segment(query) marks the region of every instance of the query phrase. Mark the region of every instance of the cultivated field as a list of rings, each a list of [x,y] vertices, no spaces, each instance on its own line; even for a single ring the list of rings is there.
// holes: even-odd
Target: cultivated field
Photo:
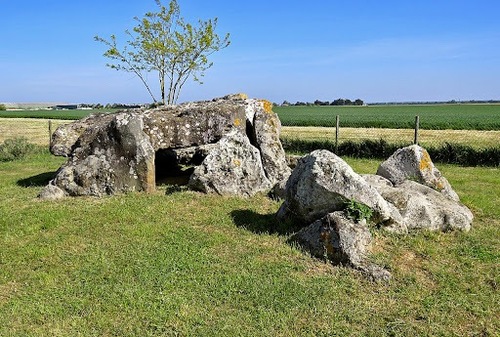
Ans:
[[[4,111],[0,111],[0,118],[23,118],[46,119],[74,120],[80,119],[90,114],[101,113],[105,113],[117,111],[117,109],[100,109],[96,110],[24,110]]]
[[[419,131],[419,144],[423,146],[439,146],[448,143],[459,144],[473,147],[477,149],[500,146],[500,130],[429,130],[423,129]],[[374,140],[383,139],[390,143],[394,143],[413,144],[414,138],[414,130],[408,129],[368,128],[356,128],[342,127],[339,133],[339,142],[348,141],[360,141],[364,139],[369,139]],[[297,139],[313,141],[318,140],[324,140],[335,141],[335,128],[331,127],[298,127],[284,126],[282,129],[281,137],[285,139]]]
[[[471,104],[447,104],[443,105],[418,105],[348,106],[343,107],[331,106],[304,106],[274,107],[273,109],[279,116],[284,126],[335,126],[335,119],[339,114],[341,127],[380,128],[409,129],[414,128],[415,116],[420,115],[420,128],[433,130],[442,129],[452,129],[465,130],[469,129],[482,130],[500,130],[500,105],[492,104],[475,105]]]

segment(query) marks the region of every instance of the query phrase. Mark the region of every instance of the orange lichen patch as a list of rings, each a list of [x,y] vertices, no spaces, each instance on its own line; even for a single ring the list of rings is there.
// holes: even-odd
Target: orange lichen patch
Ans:
[[[241,125],[241,120],[238,118],[237,117],[234,121],[234,125],[237,127]]]
[[[263,99],[260,100],[260,101],[263,105],[263,107],[265,111],[265,112],[269,113],[273,112],[272,111],[273,104],[267,100]]]
[[[445,188],[445,187],[442,181],[438,180],[440,181],[435,182],[437,183],[435,184],[437,189],[441,190]]]
[[[335,249],[333,246],[330,241],[331,239],[331,235],[329,231],[323,231],[320,233],[321,241],[322,241],[328,255],[332,255],[335,253]]]
[[[237,159],[233,159],[233,161],[234,165],[238,167],[241,166],[241,161]]]
[[[244,93],[237,93],[239,94],[235,94],[234,97],[239,99],[244,100],[248,99],[248,95]]]
[[[429,155],[427,151],[424,149],[422,153],[422,156],[420,160],[420,169],[421,171],[430,170],[433,168],[433,164]]]

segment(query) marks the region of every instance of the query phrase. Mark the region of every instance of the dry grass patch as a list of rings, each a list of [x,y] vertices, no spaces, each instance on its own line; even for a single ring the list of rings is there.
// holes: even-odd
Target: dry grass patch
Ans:
[[[20,137],[24,137],[28,139],[30,143],[41,145],[48,146],[50,142],[49,137],[49,121],[45,119],[17,118],[0,118],[0,143],[4,142],[7,139],[11,139]],[[59,126],[73,121],[61,120],[51,120],[52,126],[52,133]]]

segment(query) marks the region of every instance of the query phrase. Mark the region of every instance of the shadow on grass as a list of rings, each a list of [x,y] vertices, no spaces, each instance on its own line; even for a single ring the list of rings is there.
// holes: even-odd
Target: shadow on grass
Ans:
[[[28,178],[22,179],[17,181],[17,185],[23,187],[42,187],[48,184],[50,180],[54,178],[56,174],[56,170],[52,172],[47,172],[36,175]]]
[[[241,209],[243,210],[235,210],[230,213],[237,227],[244,228],[256,234],[272,234],[285,235],[287,236],[295,232],[300,228],[297,225],[289,221],[282,222],[277,219],[275,214],[260,214],[250,210]]]

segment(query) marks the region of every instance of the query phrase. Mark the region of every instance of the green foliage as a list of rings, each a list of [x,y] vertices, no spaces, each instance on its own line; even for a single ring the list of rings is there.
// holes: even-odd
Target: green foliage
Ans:
[[[364,204],[354,200],[350,200],[345,203],[345,205],[344,212],[348,218],[349,218],[357,222],[358,222],[364,219],[368,221],[370,220],[373,214],[373,210],[371,208]]]
[[[161,102],[165,104],[175,104],[183,86],[190,77],[200,83],[205,71],[213,65],[207,58],[215,52],[227,47],[230,43],[228,34],[222,39],[215,31],[217,24],[217,18],[205,21],[199,20],[196,25],[188,24],[180,16],[180,8],[176,0],[171,0],[167,7],[163,6],[160,0],[155,0],[160,11],[146,13],[143,18],[134,18],[139,23],[130,31],[125,32],[131,38],[121,50],[118,46],[116,38],[113,34],[109,40],[96,36],[95,40],[104,44],[109,48],[103,55],[115,62],[107,65],[111,68],[133,73],[140,79],[148,91],[154,102],[157,101],[149,86],[144,73],[153,71],[158,73],[161,97]],[[166,98],[166,89],[168,85],[168,90]]]
[[[420,129],[439,130],[451,129],[466,130],[500,130],[500,104],[486,104],[482,105],[464,104],[458,105],[447,104],[443,105],[421,105],[344,107],[338,106],[284,106],[272,108],[280,117],[283,126],[336,126],[336,116],[339,115],[341,127],[363,127],[409,129],[414,128],[415,115],[420,115]]]
[[[5,111],[6,110],[6,106],[4,104],[0,104],[0,111]]]
[[[0,146],[0,162],[10,161],[17,160],[21,159],[28,155],[36,152],[40,152],[40,147],[36,145],[29,143],[26,138],[22,137],[11,139],[6,139]]]

